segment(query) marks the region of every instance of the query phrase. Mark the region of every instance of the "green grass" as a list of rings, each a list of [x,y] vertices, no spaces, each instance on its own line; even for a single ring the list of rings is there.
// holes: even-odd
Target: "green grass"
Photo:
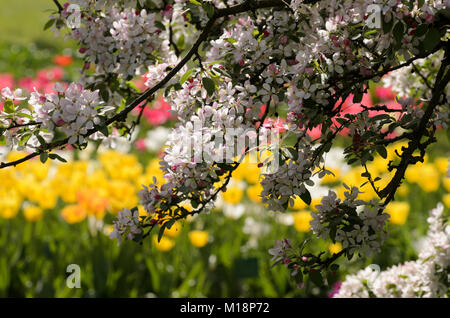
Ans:
[[[27,76],[33,77],[37,70],[52,66],[54,65],[52,61],[54,56],[60,54],[76,56],[76,43],[71,40],[64,41],[64,35],[55,36],[54,32],[49,29],[44,31],[44,26],[49,19],[49,17],[56,8],[52,0],[0,0],[2,7],[0,11],[0,73],[8,73],[13,75],[17,79]],[[65,69],[66,79],[73,79],[79,76],[77,69],[81,67],[81,60],[75,58],[75,63]]]
[[[0,0],[2,7],[0,11],[0,43],[23,44],[28,44],[33,43],[38,49],[51,49],[57,51],[61,51],[70,44],[64,41],[62,36],[56,37],[52,31],[48,30],[44,31],[44,26],[47,21],[50,14],[56,7],[51,0]]]

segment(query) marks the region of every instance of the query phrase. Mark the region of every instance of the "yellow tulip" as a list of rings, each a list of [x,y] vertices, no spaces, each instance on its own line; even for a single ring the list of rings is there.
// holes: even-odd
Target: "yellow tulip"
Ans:
[[[446,190],[446,191],[450,192],[450,178],[448,178],[444,177],[443,180],[443,185]]]
[[[24,209],[24,211],[23,211],[25,219],[30,222],[35,222],[39,220],[43,217],[43,210],[37,206],[31,205]]]
[[[440,157],[434,161],[434,163],[440,174],[445,175],[446,175],[450,160],[450,158]]]
[[[387,152],[388,154],[387,159],[388,161],[398,159],[398,157],[395,152],[397,149],[397,153],[402,154],[402,152],[401,148],[403,147],[407,148],[408,144],[407,142],[400,142],[393,145],[388,146],[387,148]]]
[[[260,203],[261,201],[260,193],[261,193],[263,189],[260,183],[247,187],[247,195],[250,199],[252,201],[256,203]]]
[[[246,166],[245,162],[241,162],[238,167],[234,170],[233,175],[232,175],[234,180],[239,181],[243,180],[245,176],[246,173],[245,164]]]
[[[450,208],[450,193],[448,194],[446,194],[444,195],[442,200],[447,208]]]
[[[236,186],[230,186],[229,188],[228,186],[226,191],[222,193],[223,200],[230,204],[236,204],[240,202],[242,198],[243,194],[243,190],[240,188]]]
[[[87,213],[84,207],[80,205],[68,205],[61,211],[61,215],[66,222],[70,224],[78,223],[79,222],[83,221],[86,217]]]
[[[257,163],[248,163],[246,167],[246,172],[244,176],[245,180],[250,184],[258,184],[260,180],[259,181],[260,175],[260,168],[259,168]]]
[[[307,208],[307,205],[300,197],[296,196],[292,199],[294,200],[294,204],[292,208],[292,209],[297,210],[303,210]]]
[[[171,227],[170,229],[166,228],[165,232],[164,230],[164,235],[166,235],[172,238],[176,238],[180,233],[182,228],[182,225],[179,223],[181,222],[175,222]]]
[[[104,197],[100,196],[99,192],[95,189],[84,188],[76,193],[78,203],[82,205],[86,210],[89,215],[94,215],[98,219],[103,219],[107,209],[108,205],[108,200]]]
[[[329,246],[329,250],[331,254],[335,254],[339,253],[342,249],[342,244],[340,242],[333,243],[332,242]]]
[[[310,222],[312,219],[310,212],[304,211],[299,211],[301,212],[297,212],[293,213],[294,222],[294,226],[297,231],[302,232],[308,232],[310,229]]]
[[[410,183],[415,183],[419,182],[421,178],[421,174],[420,170],[421,169],[416,166],[409,166],[406,171],[405,174],[405,179]]]
[[[393,224],[398,225],[402,225],[405,223],[408,216],[410,210],[410,206],[408,202],[392,202],[387,205],[385,212],[389,214],[391,216],[390,217],[389,221]]]
[[[188,237],[189,235],[189,239],[192,245],[198,248],[204,247],[207,243],[209,238],[209,234],[205,231],[196,230],[189,232]]]
[[[9,190],[0,192],[0,216],[4,218],[9,219],[13,218],[18,214],[20,207],[22,199],[18,192],[13,189]]]
[[[153,241],[155,246],[157,250],[164,252],[170,251],[174,246],[175,244],[175,242],[171,239],[163,236],[159,242],[158,241],[158,236],[156,235],[153,236]]]
[[[381,158],[383,157],[377,156],[374,160],[372,165],[376,173],[381,174],[385,173],[387,172],[388,162],[390,162],[386,159]],[[372,172],[372,170],[370,169],[368,170]]]
[[[439,186],[439,174],[437,169],[433,165],[429,164],[424,164],[419,168],[420,170],[420,180],[418,181],[418,185],[426,192],[434,192],[438,190]]]

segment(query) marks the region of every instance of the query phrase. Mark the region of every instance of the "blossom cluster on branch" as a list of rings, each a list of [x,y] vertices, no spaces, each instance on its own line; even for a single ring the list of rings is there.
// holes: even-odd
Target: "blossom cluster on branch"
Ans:
[[[393,266],[381,272],[374,270],[373,266],[360,271],[353,275],[348,275],[345,280],[341,285],[334,297],[338,298],[357,297],[380,297],[384,298],[391,297],[442,297],[448,294],[448,277],[450,269],[450,228],[443,213],[444,207],[440,202],[437,207],[430,211],[428,221],[429,225],[429,229],[417,260]]]

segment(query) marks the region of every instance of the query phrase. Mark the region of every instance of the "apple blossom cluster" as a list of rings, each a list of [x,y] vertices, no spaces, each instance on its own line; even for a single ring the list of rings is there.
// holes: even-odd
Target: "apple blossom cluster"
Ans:
[[[415,261],[408,261],[403,264],[395,265],[381,272],[374,271],[372,267],[368,267],[353,275],[348,275],[340,287],[339,291],[333,296],[337,298],[372,297],[400,297],[404,298],[419,297],[448,297],[448,277],[450,269],[450,226],[448,226],[443,213],[444,207],[440,202],[437,207],[430,211],[430,217],[428,218],[429,228],[424,244],[419,253],[419,258]]]
[[[273,256],[271,260],[271,261],[278,262],[283,261],[287,256],[287,250],[291,249],[292,247],[291,241],[285,238],[282,241],[278,240],[275,242],[275,246],[273,248],[269,249],[269,253]]]
[[[435,78],[440,66],[440,62],[443,58],[443,52],[439,51],[429,56],[425,59],[419,59],[410,65],[392,72],[383,77],[382,82],[385,87],[391,87],[397,94],[398,101],[402,106],[403,114],[408,114],[415,118],[421,118],[423,114],[423,110],[419,107],[415,107],[418,98],[425,99],[431,99],[432,95],[432,90],[430,86],[430,79]],[[449,127],[450,119],[448,106],[444,104],[438,105],[432,120],[435,126],[441,126],[445,129]],[[450,87],[448,84],[445,89],[445,97],[448,102],[450,99]]]
[[[158,187],[156,183],[149,186],[140,191],[141,203],[151,216],[156,216],[156,220],[163,220],[166,215],[165,211],[178,204],[186,201],[195,207],[201,204],[204,210],[210,207],[217,191],[226,189],[221,180],[229,175],[229,171],[239,164],[241,157],[245,153],[244,149],[249,143],[237,144],[237,154],[235,149],[236,143],[235,138],[247,135],[249,140],[255,139],[257,135],[251,123],[244,125],[246,118],[245,109],[232,97],[238,95],[229,83],[222,83],[217,92],[217,97],[210,97],[200,81],[192,78],[193,80],[183,83],[183,90],[171,92],[171,97],[179,102],[171,104],[178,107],[179,124],[169,135],[166,144],[163,161],[160,163],[167,183]],[[195,112],[196,103],[202,103],[204,99],[211,101],[211,105],[198,108]],[[175,212],[186,213],[185,209],[175,206]],[[259,130],[271,131],[270,129],[261,126]],[[267,147],[266,143],[260,142],[260,148]]]
[[[1,123],[5,130],[6,145],[12,148],[19,146],[24,149],[27,145],[33,147],[44,146],[43,141],[50,142],[57,131],[67,138],[67,143],[80,145],[85,143],[85,136],[89,130],[101,122],[100,117],[110,114],[114,108],[105,106],[99,96],[98,90],[94,91],[84,89],[82,85],[75,83],[68,85],[56,83],[53,93],[42,94],[36,90],[30,94],[30,98],[21,96],[21,90],[17,89],[13,92],[8,88],[3,88],[1,96],[10,106],[2,113]],[[23,129],[29,126],[35,128],[32,130]],[[16,106],[16,102],[22,102]],[[39,140],[39,136],[44,139]]]
[[[136,75],[141,75],[145,73],[146,68],[154,63],[156,59],[156,52],[160,52],[164,42],[159,38],[159,34],[163,31],[157,25],[156,15],[153,13],[149,13],[144,9],[140,11],[130,7],[122,9],[114,6],[107,12],[86,10],[82,12],[80,26],[72,28],[71,38],[79,42],[80,47],[79,52],[85,55],[85,68],[89,68],[90,62],[96,66],[96,75],[117,74],[128,80],[132,78]],[[64,11],[62,16],[64,19]]]
[[[88,130],[93,128],[95,124],[99,124],[98,111],[101,102],[99,98],[98,91],[92,91],[86,90],[79,84],[72,83],[65,89],[61,84],[57,84],[55,88],[57,93],[45,94],[41,94],[36,91],[32,93],[30,98],[29,103],[34,109],[36,123],[39,122],[41,127],[50,131],[54,131],[57,126],[68,138],[68,144],[84,144],[84,135]]]
[[[348,190],[344,193],[345,198],[342,202],[337,196],[335,192],[330,190],[327,196],[323,197],[320,205],[316,206],[317,212],[312,213],[313,218],[310,223],[312,232],[323,239],[329,237],[334,242],[340,242],[344,249],[348,249],[348,254],[353,255],[354,253],[367,254],[369,255],[379,250],[387,234],[386,229],[387,221],[389,217],[388,213],[383,213],[383,207],[378,203],[374,201],[367,202],[362,200],[358,200],[359,189],[356,186],[351,188],[344,184],[344,187]]]
[[[309,159],[312,155],[311,147],[305,147],[302,149],[292,151],[296,156],[296,160],[286,160],[283,164],[279,166],[277,170],[272,173],[268,173],[264,174],[261,183],[263,190],[261,193],[262,202],[266,204],[270,210],[277,211],[285,211],[288,205],[293,206],[294,202],[293,197],[297,196],[302,197],[310,194],[305,186],[314,186],[314,182],[311,180],[312,172],[311,172],[314,168]]]
[[[340,86],[331,84],[346,74],[357,74],[362,77],[371,78],[376,81],[380,79],[373,72],[374,66],[379,67],[383,65],[396,65],[400,63],[397,56],[388,53],[388,48],[402,45],[399,54],[408,58],[419,53],[419,47],[426,37],[425,33],[427,29],[426,24],[431,24],[437,11],[448,7],[450,1],[428,1],[419,8],[417,2],[411,7],[399,1],[375,1],[348,1],[344,2],[336,1],[322,1],[313,7],[301,1],[291,1],[290,7],[294,10],[298,25],[297,27],[302,33],[302,39],[292,51],[296,52],[295,59],[290,62],[290,66],[287,70],[287,74],[292,74],[292,78],[287,91],[289,109],[294,113],[288,118],[298,126],[299,117],[305,124],[308,117],[313,120],[313,124],[319,123],[315,119],[317,111],[308,110],[308,105],[313,105],[327,111],[336,101],[335,96],[340,97],[347,93]],[[365,11],[372,5],[376,5],[382,14],[378,16],[380,25],[374,28],[383,28],[383,32],[372,32],[371,36],[364,38],[357,34],[361,31],[351,26],[361,24],[368,24],[375,21],[366,21],[370,12]],[[348,83],[354,89],[358,90],[362,89],[361,82]],[[321,14],[324,10],[331,14],[325,19]]]
[[[110,235],[111,239],[112,238],[118,239],[118,244],[120,244],[122,237],[125,236],[129,239],[133,239],[135,235],[143,233],[140,227],[139,213],[137,209],[128,210],[130,209],[124,209],[118,213],[118,219],[114,223],[114,228]]]

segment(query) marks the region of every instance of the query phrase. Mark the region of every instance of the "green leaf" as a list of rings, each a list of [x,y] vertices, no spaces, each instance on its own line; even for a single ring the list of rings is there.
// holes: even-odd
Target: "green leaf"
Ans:
[[[414,34],[416,37],[420,37],[427,33],[427,32],[429,28],[427,24],[423,24],[419,25],[416,29]]]
[[[159,29],[163,30],[164,32],[165,28],[164,24],[163,24],[159,21],[155,21],[155,26]]]
[[[370,173],[366,172],[365,172],[361,173],[362,178],[363,177],[367,177],[366,178],[370,177]]]
[[[300,195],[300,198],[308,205],[310,205],[312,200],[311,197],[310,193],[307,189],[305,192]]]
[[[288,148],[285,148],[286,152],[286,155],[291,159],[295,161],[298,159],[298,151],[294,148],[290,147],[286,147]]]
[[[52,153],[48,155],[50,159],[56,160],[54,159],[56,159],[62,162],[67,162],[67,160],[57,154],[53,153]]]
[[[30,115],[26,113],[25,113],[20,112],[16,114],[19,116],[24,117],[31,119],[32,119],[34,118]]]
[[[103,100],[104,102],[105,100],[105,102],[109,100],[109,95],[110,95],[108,90],[105,85],[102,90],[102,87],[100,90],[100,95]]]
[[[335,271],[337,271],[339,269],[339,265],[337,264],[333,264],[330,266],[330,270]]]
[[[159,243],[163,235],[166,228],[166,224],[167,222],[163,224],[160,228],[158,235],[158,243]]]
[[[55,22],[55,19],[51,19],[48,21],[47,22],[44,27],[44,30],[46,30],[50,28]]]
[[[440,40],[441,37],[438,29],[436,28],[431,28],[428,32],[423,43],[424,47],[427,51],[431,51],[432,50],[439,44]]]
[[[442,15],[443,17],[441,18],[445,18],[450,20],[450,8],[446,8],[444,9],[443,9],[437,12],[435,16],[439,18],[440,20]]]
[[[108,137],[109,133],[109,130],[107,126],[103,125],[99,126],[96,126],[97,130],[101,132],[101,133],[107,137]]]
[[[43,137],[36,133],[35,135],[42,146],[46,145],[46,143]]]
[[[207,13],[208,18],[212,18],[214,14],[214,6],[213,6],[209,3],[208,2],[204,2],[202,5],[203,8]]]
[[[7,99],[4,104],[4,111],[7,113],[14,113],[15,109],[15,106],[13,102],[9,99]]]
[[[40,160],[43,164],[44,163],[47,161],[48,157],[48,153],[47,152],[43,152],[41,153],[40,154]]]
[[[393,32],[393,34],[397,44],[401,44],[402,38],[403,40],[404,32],[404,27],[402,22],[397,22],[394,27]]]
[[[201,6],[201,3],[195,0],[189,0],[190,3]]]
[[[336,118],[336,120],[339,124],[344,125],[346,124],[347,120],[344,118],[338,117],[340,118]]]
[[[215,84],[213,80],[207,77],[204,77],[202,80],[203,85],[205,88],[209,96],[212,97],[215,91]]]
[[[165,227],[168,229],[170,229],[176,221],[175,219],[172,219],[170,220],[165,223]]]
[[[363,97],[363,93],[362,91],[358,91],[358,93],[357,91],[353,97],[353,103],[359,103],[361,102]]]
[[[189,69],[188,71],[181,76],[179,84],[181,85],[192,76],[190,75],[196,70],[194,69]]]
[[[387,158],[387,152],[385,147],[383,146],[378,146],[377,145],[376,150],[381,157],[385,159]]]
[[[237,42],[237,40],[233,38],[226,38],[223,40],[225,40],[230,43],[233,44]]]
[[[282,263],[282,259],[279,260],[278,259],[275,263],[271,265],[270,270],[271,270],[277,265],[281,263]]]
[[[33,134],[25,134],[20,138],[19,145],[23,146],[24,145],[25,145],[32,135]],[[0,131],[1,133],[1,128]]]
[[[393,24],[393,20],[394,21],[391,17],[391,20],[389,22],[385,22],[383,18],[383,24],[382,22],[383,26],[382,24],[384,34],[386,34],[390,32],[392,28]]]
[[[309,275],[312,282],[318,286],[322,286],[323,284],[323,279],[321,274],[319,270],[318,272],[317,270],[315,271]]]

